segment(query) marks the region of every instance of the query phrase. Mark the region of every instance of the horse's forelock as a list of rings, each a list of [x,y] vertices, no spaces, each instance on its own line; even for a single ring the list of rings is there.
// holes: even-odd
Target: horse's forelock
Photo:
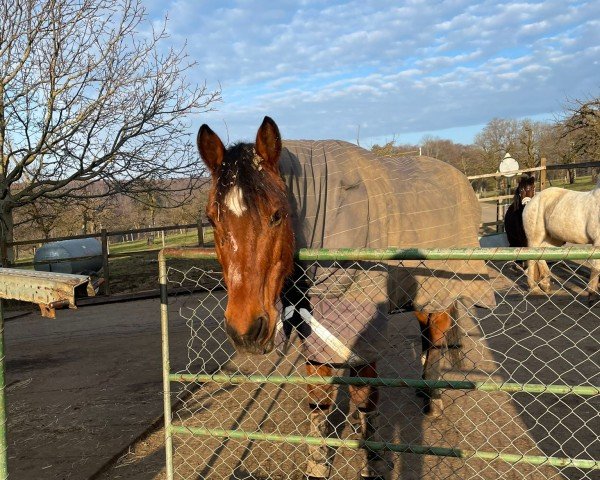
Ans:
[[[268,173],[260,167],[261,163],[257,162],[253,144],[245,143],[238,143],[227,149],[222,163],[219,170],[216,185],[216,196],[218,205],[230,205],[229,209],[238,216],[247,211],[252,215],[258,215],[261,205],[265,205],[269,207],[276,202],[282,202],[286,199],[282,188],[274,188],[273,182],[269,180]]]

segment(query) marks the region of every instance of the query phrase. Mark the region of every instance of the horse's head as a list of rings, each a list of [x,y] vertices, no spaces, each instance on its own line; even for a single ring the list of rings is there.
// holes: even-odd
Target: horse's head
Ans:
[[[197,143],[201,157],[211,173],[212,181],[206,211],[207,216],[214,228],[214,236],[217,256],[222,266],[224,279],[228,290],[228,300],[225,314],[226,332],[237,350],[253,353],[266,353],[272,350],[279,312],[277,305],[285,279],[292,272],[293,262],[294,240],[287,197],[284,183],[279,173],[278,163],[282,147],[280,134],[277,126],[271,118],[265,117],[257,133],[255,144],[238,143],[226,149],[217,135],[206,125],[202,125],[197,136]]]
[[[514,197],[515,209],[518,209],[525,206],[535,194],[535,177],[527,175],[529,176],[523,176],[520,180]]]

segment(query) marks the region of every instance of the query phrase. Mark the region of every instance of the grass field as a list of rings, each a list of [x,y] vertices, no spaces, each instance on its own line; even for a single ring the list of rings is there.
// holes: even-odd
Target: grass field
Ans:
[[[553,180],[547,182],[547,187],[551,186],[556,187],[564,188],[577,191],[587,191],[592,190],[595,186],[591,176],[583,176],[576,178],[576,179],[574,184],[570,184],[561,179],[562,180]]]
[[[563,179],[547,180],[546,188],[550,187],[554,187],[565,188],[570,190],[579,191],[588,191],[594,188],[595,184],[592,180],[592,176],[583,176],[576,178],[575,183],[570,184]],[[495,190],[490,190],[482,193],[481,198],[493,197],[501,195],[504,195],[505,191]]]
[[[163,248],[163,244],[162,237],[156,235],[152,243],[148,244],[147,239],[142,239],[133,241],[113,243],[110,244],[110,254],[117,254],[153,250]],[[168,234],[164,236],[164,247],[173,247],[198,246],[198,235],[196,231],[191,230],[186,233]],[[205,229],[205,242],[213,242],[212,229]]]

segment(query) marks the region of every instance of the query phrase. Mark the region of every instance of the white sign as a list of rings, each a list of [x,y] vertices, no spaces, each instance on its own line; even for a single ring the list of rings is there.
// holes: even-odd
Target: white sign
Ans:
[[[514,176],[519,169],[519,164],[515,159],[511,157],[509,153],[506,153],[504,159],[500,163],[499,168],[499,172],[503,174],[503,176],[509,178]],[[513,173],[507,173],[511,171]]]

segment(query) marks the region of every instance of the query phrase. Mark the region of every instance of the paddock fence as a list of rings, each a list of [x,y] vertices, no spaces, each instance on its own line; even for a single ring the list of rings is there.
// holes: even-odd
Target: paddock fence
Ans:
[[[598,171],[600,165],[600,161],[588,161],[570,164],[548,164],[547,159],[542,156],[539,167],[526,168],[504,173],[497,172],[469,176],[467,177],[476,191],[481,195],[483,192],[476,188],[474,182],[495,178],[502,184],[501,188],[490,195],[480,197],[478,201],[488,203],[495,202],[496,210],[496,220],[482,223],[480,227],[481,235],[504,232],[504,214],[507,207],[512,201],[514,194],[514,189],[518,184],[520,174],[528,173],[536,176],[536,188],[540,191],[552,185],[552,181],[560,179],[565,175],[557,172],[573,172],[573,178],[588,175]]]
[[[600,249],[575,247],[538,249],[382,250],[300,250],[297,258],[307,273],[318,265],[341,272],[385,272],[393,268],[434,276],[452,275],[457,261],[485,261],[488,273],[484,284],[495,293],[496,307],[463,309],[457,321],[463,335],[459,352],[461,364],[450,362],[450,352],[444,352],[440,381],[422,380],[421,333],[413,312],[408,307],[389,314],[387,333],[379,341],[378,378],[355,377],[342,367],[330,377],[306,376],[302,342],[293,333],[287,342],[277,342],[273,352],[260,356],[236,353],[225,336],[223,317],[228,296],[212,249],[166,249],[159,254],[165,419],[166,471],[167,479],[302,479],[311,452],[327,447],[332,479],[358,479],[368,452],[375,452],[387,462],[389,479],[597,479],[600,475],[600,305],[588,307],[586,291],[590,260],[600,259]],[[349,385],[378,385],[380,393],[377,434],[365,439],[360,436],[359,412],[350,400]],[[306,392],[306,385],[337,385],[337,396],[322,434],[311,434]],[[552,273],[552,293],[529,289],[520,260],[547,259]],[[416,395],[421,387],[440,387],[444,404],[444,412],[435,418],[423,412],[423,399]],[[182,371],[170,371],[168,350],[187,349],[188,363]],[[169,343],[169,329],[187,329],[190,335],[185,345]],[[353,348],[338,339],[338,348]],[[339,332],[332,332],[334,345]]]
[[[158,289],[156,274],[156,260],[158,252],[166,246],[207,246],[212,244],[212,229],[208,223],[199,222],[195,224],[185,224],[122,230],[108,230],[104,228],[95,233],[60,237],[19,240],[0,244],[0,265],[27,270],[37,265],[32,258],[36,249],[48,243],[69,240],[97,239],[101,246],[101,271],[91,273],[98,293],[107,297],[118,295],[121,300],[126,297],[135,298],[146,293],[157,293]],[[96,252],[82,257],[58,255],[54,258],[47,258],[41,261],[51,271],[61,273],[72,273],[71,263],[96,257]],[[16,261],[8,262],[8,251],[12,248]]]

